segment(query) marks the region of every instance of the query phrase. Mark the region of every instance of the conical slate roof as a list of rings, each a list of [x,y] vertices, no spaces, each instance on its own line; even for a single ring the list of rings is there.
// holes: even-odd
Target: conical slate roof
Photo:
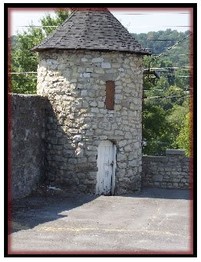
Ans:
[[[118,51],[134,53],[141,54],[150,54],[147,50],[143,48],[119,21],[106,9],[92,9],[78,10],[74,11],[69,18],[66,19],[62,25],[58,27],[55,31],[37,46],[31,50],[37,51],[41,51],[49,49],[60,49],[67,50],[78,49],[85,50],[108,51]]]

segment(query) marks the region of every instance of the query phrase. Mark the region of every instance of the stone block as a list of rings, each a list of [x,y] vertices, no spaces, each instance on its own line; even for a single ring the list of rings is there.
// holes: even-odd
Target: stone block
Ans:
[[[93,101],[89,103],[91,105],[89,106],[96,107],[97,107],[97,102],[95,101]]]
[[[91,74],[89,73],[84,73],[83,72],[82,77],[86,78],[90,78]]]
[[[91,112],[94,113],[99,113],[99,108],[91,108]]]
[[[131,160],[133,161],[129,161],[129,166],[134,167],[138,166],[138,161],[136,160]]]
[[[101,65],[101,67],[106,69],[111,68],[111,64],[108,62],[102,62]]]
[[[125,134],[125,138],[128,139],[132,139],[133,136],[132,133],[127,131]]]
[[[121,153],[117,154],[117,161],[120,162],[126,161],[126,155],[124,154],[119,154]]]
[[[124,147],[125,152],[131,152],[132,150],[132,149],[131,145],[128,145]]]
[[[92,63],[100,63],[104,61],[105,60],[101,57],[97,57],[92,59]]]
[[[161,181],[159,182],[163,181],[163,175],[154,175],[153,177],[154,181]]]
[[[104,74],[104,70],[101,68],[95,68],[94,71],[96,74]],[[95,76],[94,74],[93,77]]]
[[[128,143],[127,140],[123,140],[119,141],[118,145],[119,145],[120,148],[123,147]]]
[[[84,57],[80,59],[82,60],[80,61],[84,62],[88,62],[88,59]]]
[[[82,97],[86,97],[88,95],[88,91],[86,90],[81,90],[81,95]]]
[[[115,100],[122,100],[123,99],[123,95],[121,94],[116,94],[115,96]]]
[[[120,130],[115,130],[115,135],[119,135],[123,136],[124,134],[124,132]]]
[[[98,108],[104,108],[105,105],[104,102],[98,102]]]

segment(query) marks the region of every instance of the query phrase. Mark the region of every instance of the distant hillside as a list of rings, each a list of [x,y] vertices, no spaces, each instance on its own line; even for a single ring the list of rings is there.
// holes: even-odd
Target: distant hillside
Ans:
[[[145,33],[137,34],[132,34],[135,38],[143,47],[147,48],[151,51],[153,55],[158,55],[164,53],[161,57],[162,58],[166,60],[168,59],[171,62],[172,66],[178,67],[185,66],[189,66],[190,48],[189,44],[190,42],[190,36],[189,38],[190,31],[183,32],[179,32],[175,30],[167,29],[166,31],[150,32],[146,34]]]

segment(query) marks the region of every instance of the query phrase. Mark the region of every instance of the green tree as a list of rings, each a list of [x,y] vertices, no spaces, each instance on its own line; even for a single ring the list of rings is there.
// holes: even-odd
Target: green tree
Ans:
[[[178,148],[178,144],[176,141],[177,138],[183,127],[183,123],[187,114],[189,113],[189,99],[186,99],[182,105],[175,104],[172,109],[168,111],[167,119],[170,125],[172,126],[172,130],[171,134],[172,138],[171,140],[173,141],[172,143],[172,147],[174,148]]]
[[[143,153],[148,154],[160,155],[164,153],[166,148],[180,148],[176,140],[182,128],[182,124],[186,114],[189,112],[189,104],[188,91],[189,87],[186,78],[179,78],[180,74],[188,73],[182,69],[180,69],[178,74],[174,71],[170,56],[166,57],[162,57],[158,58],[154,57],[144,57],[144,64],[145,68],[161,68],[160,72],[160,79],[154,79],[154,76],[149,74],[144,76],[144,89],[143,120],[143,140],[146,141],[146,146],[143,147]]]
[[[148,102],[144,104],[143,109],[143,141],[147,143],[146,144],[143,148],[143,153],[145,154],[160,155],[164,154],[166,148],[170,148],[172,142],[169,134],[171,134],[171,125],[169,125],[166,115],[166,112],[160,107],[151,103]]]
[[[190,144],[191,140],[190,137],[191,133],[190,122],[191,118],[190,117],[190,112],[187,114],[186,115],[184,121],[183,120],[182,125],[179,133],[176,139],[176,142],[178,146],[178,148],[184,149],[187,156],[190,156]]]
[[[36,72],[38,63],[38,54],[30,50],[37,45],[49,34],[69,16],[70,11],[62,10],[58,10],[60,11],[56,11],[56,17],[52,17],[48,15],[41,19],[41,27],[36,27],[30,26],[27,31],[24,32],[15,36],[15,41],[13,41],[13,45],[11,47],[11,69],[12,73],[17,73],[11,75],[11,92],[16,93],[36,93],[37,75],[34,73],[29,74],[27,73],[21,74],[22,72]]]
[[[29,28],[27,32],[17,35],[17,39],[16,44],[12,50],[11,55],[11,71],[17,74],[12,74],[11,83],[11,91],[14,93],[36,93],[36,85],[37,81],[36,74],[24,74],[26,73],[20,74],[23,72],[36,72],[37,68],[38,61],[37,54],[33,52],[31,52],[31,48],[40,43],[44,37],[42,30],[38,28]]]

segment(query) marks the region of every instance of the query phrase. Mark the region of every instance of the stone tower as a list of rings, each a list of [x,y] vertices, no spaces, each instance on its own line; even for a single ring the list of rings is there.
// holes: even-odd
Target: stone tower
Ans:
[[[74,11],[66,21],[40,44],[32,50],[39,52],[38,78],[37,93],[43,96],[47,96],[51,106],[47,111],[47,121],[46,136],[47,140],[46,157],[46,174],[50,181],[61,184],[68,190],[100,194],[119,194],[137,191],[141,189],[141,158],[142,126],[141,120],[142,106],[143,73],[142,60],[143,55],[149,54],[129,33],[113,15],[106,9],[87,9]]]

